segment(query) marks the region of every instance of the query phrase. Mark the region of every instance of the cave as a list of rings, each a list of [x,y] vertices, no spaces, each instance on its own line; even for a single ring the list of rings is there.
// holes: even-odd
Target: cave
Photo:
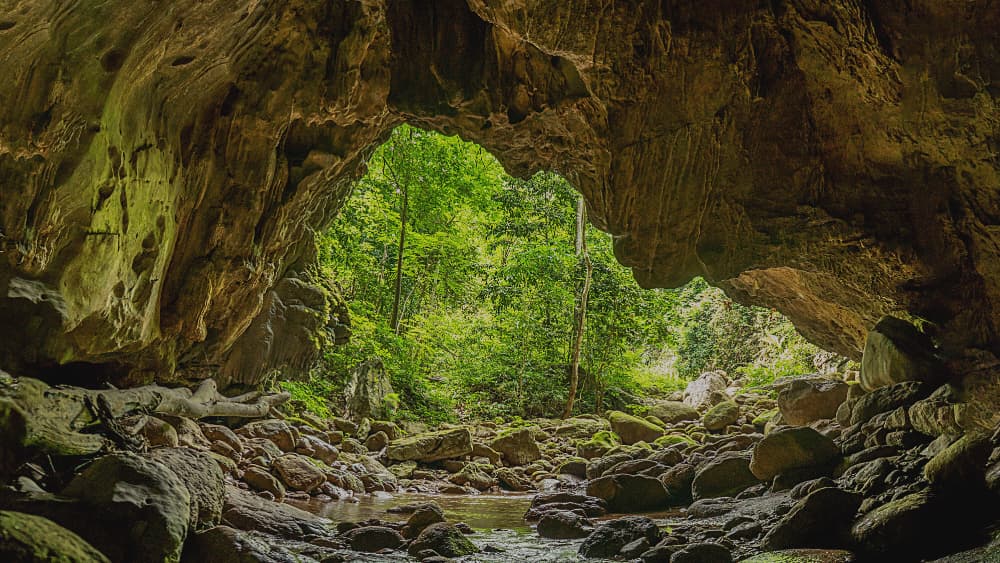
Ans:
[[[175,400],[173,416],[191,400],[218,401],[218,388],[246,400],[270,369],[302,367],[301,343],[276,331],[287,299],[318,300],[329,316],[318,324],[344,335],[348,323],[338,296],[309,289],[301,277],[316,256],[309,233],[331,224],[373,151],[400,123],[461,137],[485,147],[516,177],[557,169],[583,195],[591,222],[614,237],[615,255],[643,287],[678,287],[699,276],[740,303],[776,308],[811,342],[862,364],[857,405],[881,396],[894,406],[869,412],[875,436],[894,431],[889,411],[930,421],[917,429],[933,446],[923,476],[898,473],[896,505],[910,521],[867,503],[865,548],[880,557],[931,558],[974,548],[973,561],[997,556],[995,502],[1000,490],[1000,169],[1000,85],[1000,8],[989,3],[925,0],[569,2],[470,0],[249,1],[85,2],[10,0],[0,13],[0,226],[0,422],[6,442],[48,455],[68,452],[46,422],[29,444],[23,430],[45,415],[10,402],[19,391],[63,404],[113,390],[98,418],[125,448],[131,443],[115,417],[121,409],[156,406],[145,389],[196,388]],[[84,471],[93,482],[136,471],[152,474],[189,463],[182,452],[97,462]],[[902,553],[907,538],[947,534],[958,505],[981,500],[986,517],[968,525],[980,535],[955,543],[918,542]],[[85,518],[82,507],[35,500],[38,530]],[[178,504],[176,474],[148,493],[152,503]],[[247,542],[229,528],[201,536],[204,546]],[[314,521],[286,515],[300,537],[316,534]],[[0,457],[0,476],[22,461],[12,445]],[[84,530],[86,541],[115,549],[106,531]],[[857,499],[814,497],[833,513]],[[885,461],[885,445],[878,439],[858,450]],[[18,510],[18,501],[4,501],[0,530]],[[104,550],[110,560],[138,560],[136,552]],[[285,432],[257,422],[258,439]],[[81,539],[81,560],[103,560]],[[259,507],[257,498],[239,498],[244,515]],[[45,391],[45,384],[78,386],[81,392]],[[70,484],[92,504],[103,499]],[[15,377],[38,382],[16,388]]]

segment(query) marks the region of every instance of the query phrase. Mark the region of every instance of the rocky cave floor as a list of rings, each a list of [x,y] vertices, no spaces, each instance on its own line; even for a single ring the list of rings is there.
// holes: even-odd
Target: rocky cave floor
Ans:
[[[177,416],[149,417],[138,433],[146,443],[132,452],[121,449],[87,457],[40,455],[18,466],[0,497],[0,559],[11,561],[362,561],[416,559],[423,561],[519,559],[461,522],[449,522],[435,501],[397,507],[382,517],[358,522],[334,522],[293,506],[388,492],[466,495],[511,491],[533,496],[525,517],[540,543],[574,540],[580,558],[677,562],[768,561],[815,562],[940,560],[956,562],[1000,560],[997,530],[1000,487],[1000,432],[957,435],[941,411],[947,388],[905,381],[866,393],[840,376],[815,376],[779,381],[765,389],[746,389],[719,372],[709,372],[669,399],[651,404],[643,419],[617,411],[562,420],[535,420],[504,424],[446,425],[414,434],[389,421],[322,420],[287,405],[271,411],[272,418],[227,426]],[[7,446],[15,432],[10,414],[24,380],[7,379],[0,395]],[[669,522],[642,515],[676,508]],[[24,448],[44,451],[42,439]],[[9,446],[3,454],[8,461],[16,454]]]

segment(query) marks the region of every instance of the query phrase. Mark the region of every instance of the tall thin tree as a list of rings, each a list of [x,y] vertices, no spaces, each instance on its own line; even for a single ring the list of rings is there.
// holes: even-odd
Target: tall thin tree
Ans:
[[[582,195],[578,199],[576,229],[576,254],[583,263],[585,268],[584,281],[575,312],[573,338],[570,367],[570,384],[567,400],[562,415],[563,420],[571,416],[579,384],[580,357],[586,324],[587,305],[591,283],[593,269],[586,243],[586,205]]]

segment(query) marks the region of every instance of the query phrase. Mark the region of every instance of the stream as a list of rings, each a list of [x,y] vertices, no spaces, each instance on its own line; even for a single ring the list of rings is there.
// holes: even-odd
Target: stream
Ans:
[[[343,521],[355,522],[370,519],[380,519],[390,521],[406,521],[407,515],[387,512],[390,508],[410,504],[434,501],[442,508],[449,522],[464,522],[477,532],[469,537],[483,552],[457,559],[464,562],[505,563],[520,561],[537,563],[577,562],[582,561],[594,562],[605,561],[598,559],[583,559],[577,555],[582,540],[553,540],[539,537],[523,518],[531,503],[533,495],[518,494],[502,495],[437,495],[413,493],[376,493],[337,501],[285,501],[297,507],[338,522]],[[663,526],[685,521],[679,510],[643,514]],[[402,552],[390,556],[359,554],[356,560],[368,562],[414,561]],[[616,514],[595,521],[617,518],[624,515]]]

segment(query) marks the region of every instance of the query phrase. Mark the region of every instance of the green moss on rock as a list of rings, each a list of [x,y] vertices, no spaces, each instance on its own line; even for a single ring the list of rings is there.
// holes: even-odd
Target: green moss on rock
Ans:
[[[109,559],[76,534],[43,517],[18,512],[0,511],[0,560],[37,563],[107,563]]]

